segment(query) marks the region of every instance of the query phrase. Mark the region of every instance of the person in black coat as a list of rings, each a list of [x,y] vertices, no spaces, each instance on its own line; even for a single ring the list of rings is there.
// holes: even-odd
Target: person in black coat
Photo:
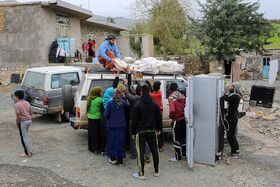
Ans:
[[[143,85],[141,89],[141,95],[140,101],[137,102],[134,107],[133,117],[132,124],[132,138],[136,140],[136,144],[138,155],[138,160],[139,172],[134,174],[133,177],[143,180],[145,179],[144,174],[144,165],[145,143],[147,142],[149,146],[151,152],[153,156],[154,166],[154,176],[158,177],[160,175],[159,162],[159,155],[157,141],[157,135],[159,135],[162,128],[162,121],[160,109],[158,104],[154,101],[152,99],[150,95],[150,89],[148,85]]]

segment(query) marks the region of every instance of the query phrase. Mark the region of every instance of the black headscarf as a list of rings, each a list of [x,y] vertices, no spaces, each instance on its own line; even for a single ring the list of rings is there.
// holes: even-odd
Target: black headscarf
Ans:
[[[106,39],[107,40],[109,40],[116,39],[115,35],[111,34],[109,34]]]

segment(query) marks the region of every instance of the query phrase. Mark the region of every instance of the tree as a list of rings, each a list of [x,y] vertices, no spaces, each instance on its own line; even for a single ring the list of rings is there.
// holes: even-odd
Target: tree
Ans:
[[[201,8],[202,18],[197,20],[192,20],[197,38],[207,47],[207,54],[212,60],[214,59],[219,61],[226,60],[231,60],[235,58],[235,55],[239,55],[241,50],[244,52],[248,52],[255,51],[262,55],[265,51],[264,46],[268,38],[272,37],[273,26],[268,20],[264,18],[262,13],[258,13],[259,3],[246,3],[241,0],[206,0],[205,4],[198,3]]]
[[[138,59],[140,59],[143,53],[142,52],[142,42],[140,40],[136,41],[135,42],[135,38],[130,38],[129,42],[130,44],[130,46],[134,53],[135,51],[136,55],[137,53]]]
[[[134,16],[139,18],[144,21],[142,23],[138,23],[137,27],[142,29],[148,33],[159,39],[159,43],[163,52],[164,58],[167,59],[167,51],[172,51],[176,54],[184,54],[184,48],[186,47],[185,32],[187,28],[187,24],[186,13],[189,7],[189,3],[185,0],[136,0],[134,5],[132,9],[134,12]],[[137,28],[133,30],[137,32]]]

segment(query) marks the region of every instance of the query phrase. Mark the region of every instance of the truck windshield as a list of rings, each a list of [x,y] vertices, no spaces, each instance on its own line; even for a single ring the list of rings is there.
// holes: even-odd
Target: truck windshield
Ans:
[[[28,71],[25,76],[24,81],[22,85],[22,86],[29,87],[31,88],[44,90],[45,78],[45,74],[41,73]]]

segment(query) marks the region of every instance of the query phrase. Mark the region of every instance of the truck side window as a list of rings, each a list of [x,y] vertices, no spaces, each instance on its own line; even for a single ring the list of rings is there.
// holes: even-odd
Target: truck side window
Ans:
[[[114,80],[112,78],[111,80],[109,79],[106,80],[92,80],[90,86],[90,87],[88,91],[88,95],[86,96],[89,96],[90,90],[97,86],[103,87],[102,88],[103,93],[105,93],[105,92],[108,88],[112,87],[112,84]],[[123,83],[123,80],[119,80],[119,83]]]
[[[168,99],[168,97],[169,97],[171,93],[170,88],[170,84],[173,83],[177,83],[178,87],[178,91],[181,93],[185,96],[186,96],[186,86],[182,80],[176,80],[172,81],[166,81],[166,99]]]

